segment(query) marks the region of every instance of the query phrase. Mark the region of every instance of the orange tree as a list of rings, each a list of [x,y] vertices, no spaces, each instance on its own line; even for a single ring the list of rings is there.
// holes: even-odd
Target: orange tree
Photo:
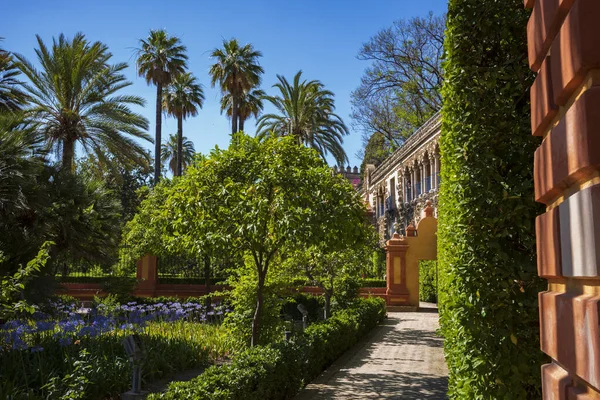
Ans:
[[[141,214],[148,213],[150,225],[141,230],[130,226],[128,232],[145,231],[139,242],[148,244],[156,243],[156,238],[149,240],[147,227],[151,227],[163,243],[193,254],[210,252],[213,256],[234,251],[243,253],[251,268],[242,271],[252,271],[256,304],[252,319],[251,345],[259,344],[265,300],[265,287],[269,272],[280,266],[279,262],[285,253],[319,244],[333,251],[342,251],[368,240],[368,227],[365,221],[365,208],[359,197],[347,180],[333,173],[314,150],[299,145],[294,138],[269,138],[263,141],[240,133],[235,135],[229,148],[225,150],[217,148],[206,156],[199,156],[182,177],[176,177],[171,185],[157,186],[162,192],[160,205],[155,201],[142,205]],[[133,221],[146,219],[139,217]]]

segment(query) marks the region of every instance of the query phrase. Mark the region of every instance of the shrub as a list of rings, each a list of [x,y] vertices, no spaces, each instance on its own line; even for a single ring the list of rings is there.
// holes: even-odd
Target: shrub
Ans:
[[[387,283],[385,279],[365,278],[364,277],[361,281],[361,287],[364,288],[385,287],[386,287]]]
[[[420,301],[437,303],[437,275],[436,277],[437,269],[437,261],[419,261],[419,297]]]
[[[168,389],[165,393],[149,395],[149,400],[163,399],[167,400],[180,399],[198,400],[203,399],[219,400],[223,399],[232,400],[263,400],[291,398],[306,383],[314,378],[324,369],[385,318],[385,302],[377,297],[357,300],[352,308],[338,311],[328,320],[312,325],[300,336],[293,341],[253,347],[241,353],[228,365],[211,367],[201,375],[188,382],[178,382],[170,384]]]
[[[449,398],[454,399],[540,399],[540,366],[544,358],[540,351],[537,294],[544,287],[536,272],[534,220],[540,209],[533,197],[533,155],[539,140],[531,136],[529,94],[533,76],[527,65],[526,30],[528,15],[521,0],[450,0],[446,40],[445,82],[443,90],[442,131],[440,145],[442,171],[439,204],[438,251],[440,295],[440,323],[445,342],[445,354],[449,369]]]

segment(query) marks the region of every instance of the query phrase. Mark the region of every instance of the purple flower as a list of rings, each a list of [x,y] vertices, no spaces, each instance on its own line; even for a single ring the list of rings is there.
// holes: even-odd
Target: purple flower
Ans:
[[[64,347],[72,344],[72,339],[69,337],[63,337],[59,339],[59,342],[60,346]]]
[[[30,349],[31,352],[34,353],[40,352],[44,350],[43,347],[39,346],[35,346]]]
[[[38,321],[36,324],[36,328],[38,332],[43,332],[53,330],[55,326],[55,323],[52,321]]]

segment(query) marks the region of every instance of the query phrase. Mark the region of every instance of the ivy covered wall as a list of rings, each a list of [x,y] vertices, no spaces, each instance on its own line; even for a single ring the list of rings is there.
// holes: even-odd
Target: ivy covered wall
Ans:
[[[539,348],[539,335],[537,293],[545,288],[536,271],[534,219],[542,211],[533,199],[533,153],[540,140],[531,136],[529,94],[533,76],[527,65],[526,29],[529,12],[523,8],[523,0],[450,0],[445,48],[446,52],[442,134],[440,143],[442,180],[439,202],[438,254],[440,279],[440,321],[445,341],[445,354],[449,369],[449,398],[456,399],[540,399],[540,366],[545,359]]]

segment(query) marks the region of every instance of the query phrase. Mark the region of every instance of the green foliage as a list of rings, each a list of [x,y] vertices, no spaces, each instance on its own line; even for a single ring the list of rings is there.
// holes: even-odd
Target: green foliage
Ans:
[[[171,134],[167,142],[161,145],[161,163],[168,165],[170,171],[175,175],[177,170],[177,156],[178,136],[175,134]],[[182,169],[185,170],[185,168],[193,162],[195,152],[194,143],[186,137],[182,135]]]
[[[385,279],[368,278],[364,278],[362,279],[361,280],[361,287],[364,288],[385,287],[386,287],[387,283]]]
[[[259,59],[263,54],[259,51],[255,50],[251,44],[240,45],[237,39],[234,38],[229,40],[223,40],[223,48],[216,48],[211,52],[211,56],[216,62],[210,67],[211,83],[212,87],[218,84],[224,96],[229,93],[231,105],[232,135],[243,129],[238,126],[238,122],[243,122],[245,116],[247,115],[248,109],[242,109],[247,94],[253,89],[260,86],[261,81],[264,70],[259,63]],[[223,101],[221,110],[223,110]]]
[[[74,343],[64,346],[51,336],[53,332],[44,332],[39,340],[40,351],[34,352],[27,350],[0,350],[0,362],[15,368],[3,369],[0,379],[0,398],[25,399],[31,400],[52,399],[97,399],[114,398],[131,387],[131,366],[122,344],[124,337],[131,334],[130,330],[117,329],[111,332],[92,337],[83,337]],[[232,348],[228,332],[221,326],[182,321],[174,322],[151,322],[139,334],[148,354],[142,369],[142,379],[146,382],[151,382],[175,373],[208,365],[216,359],[229,356]]]
[[[105,44],[98,42],[89,42],[82,33],[78,33],[70,41],[62,34],[54,40],[50,49],[37,35],[38,49],[35,50],[41,69],[37,68],[21,55],[16,55],[21,70],[31,83],[24,85],[29,97],[29,105],[26,109],[27,118],[35,125],[38,132],[44,136],[47,146],[56,150],[57,154],[61,155],[61,167],[71,173],[75,157],[76,143],[79,143],[84,151],[94,153],[99,160],[108,161],[107,153],[121,160],[141,164],[147,163],[147,152],[133,138],[152,141],[147,134],[148,122],[143,116],[132,111],[130,106],[142,106],[146,103],[142,97],[121,94],[121,90],[131,85],[122,72],[128,67],[126,63],[111,64],[112,55]]]
[[[438,237],[440,313],[441,330],[445,338],[445,354],[449,369],[449,398],[454,399],[540,399],[540,366],[545,358],[540,350],[537,293],[545,287],[536,272],[534,220],[540,208],[533,200],[533,154],[540,140],[531,136],[529,94],[533,76],[527,65],[526,32],[528,14],[520,0],[451,0],[449,4],[446,53],[442,135],[440,145],[442,160]]]
[[[438,298],[437,287],[437,261],[419,261],[419,300],[425,302],[429,302],[436,303]]]
[[[252,400],[275,400],[293,397],[302,386],[317,376],[336,359],[382,321],[385,316],[385,301],[375,298],[359,300],[352,308],[338,311],[329,321],[311,325],[304,333],[291,342],[278,343],[250,348],[239,354],[229,365],[211,367],[201,375],[188,382],[172,382],[165,393],[149,395],[150,400],[164,399],[169,400],[180,399],[199,400],[203,399]]]
[[[250,264],[242,267],[242,271],[238,271],[238,276],[230,278],[229,282],[233,288],[228,292],[228,300],[234,310],[226,316],[224,323],[240,348],[246,347],[251,343],[252,329],[252,324],[257,304],[258,278],[254,266]],[[265,344],[273,342],[284,336],[284,321],[281,317],[283,298],[288,288],[287,282],[272,274],[267,277],[263,290],[264,300],[262,313],[261,332],[259,344]]]
[[[17,315],[25,312],[30,313],[34,313],[34,308],[21,298],[26,285],[45,265],[49,258],[49,252],[52,242],[46,242],[42,247],[35,258],[28,262],[26,266],[20,269],[11,276],[7,275],[1,277],[0,286],[0,320],[6,320]],[[0,264],[4,261],[1,251],[0,253]]]
[[[125,243],[134,243],[139,256],[145,251],[165,249],[199,257],[206,254],[235,260],[243,253],[253,266],[256,279],[257,310],[253,320],[253,336],[256,342],[259,334],[265,296],[263,290],[270,271],[278,269],[282,251],[290,251],[320,243],[327,245],[330,251],[342,251],[365,241],[369,231],[364,218],[364,206],[358,195],[343,177],[333,174],[314,150],[299,146],[293,137],[260,140],[236,133],[228,150],[215,149],[209,156],[199,156],[194,164],[188,168],[185,175],[171,183],[160,183],[143,203],[140,213],[126,229]]]
[[[292,85],[284,76],[277,75],[279,82],[274,85],[280,92],[280,96],[268,96],[264,99],[277,108],[277,114],[270,113],[262,116],[257,122],[257,137],[281,136],[295,136],[298,143],[315,149],[324,160],[329,152],[341,167],[349,161],[342,145],[344,136],[350,133],[339,115],[335,114],[334,94],[330,91],[325,89],[323,84],[316,80],[309,81],[301,80],[302,70],[295,75]]]

